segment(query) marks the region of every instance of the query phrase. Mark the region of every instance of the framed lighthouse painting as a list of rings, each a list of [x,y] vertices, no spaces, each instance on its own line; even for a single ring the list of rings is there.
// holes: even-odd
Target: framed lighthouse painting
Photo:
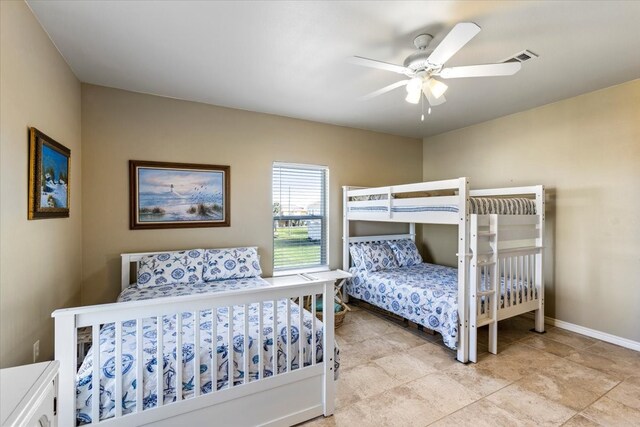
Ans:
[[[150,229],[230,226],[230,166],[161,162],[130,160],[129,165],[130,191],[130,229]]]

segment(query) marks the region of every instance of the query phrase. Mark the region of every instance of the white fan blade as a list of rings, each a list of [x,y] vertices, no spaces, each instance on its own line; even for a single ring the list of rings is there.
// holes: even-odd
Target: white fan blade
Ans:
[[[383,94],[400,87],[405,85],[411,80],[401,80],[378,90],[370,93],[366,95],[361,98],[363,100],[368,100]]]
[[[444,95],[442,95],[438,98],[437,98],[433,95],[429,86],[424,84],[423,88],[423,92],[428,101],[429,105],[434,106],[440,105],[447,101]]]
[[[356,65],[357,65],[389,71],[401,74],[406,74],[412,72],[408,68],[401,66],[384,62],[357,56],[353,56],[348,61]]]
[[[447,79],[452,78],[481,77],[498,76],[507,76],[515,74],[521,69],[521,62],[508,62],[506,63],[465,66],[446,68],[439,73],[440,77]]]
[[[426,61],[433,65],[443,65],[465,45],[480,32],[481,28],[474,23],[458,23],[447,35],[434,50]]]

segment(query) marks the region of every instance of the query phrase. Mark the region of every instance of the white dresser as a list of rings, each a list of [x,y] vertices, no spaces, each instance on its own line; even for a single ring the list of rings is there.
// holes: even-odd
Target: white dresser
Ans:
[[[0,370],[0,423],[2,427],[14,426],[37,427],[57,427],[57,420],[55,410],[55,401],[57,393],[57,378],[59,362],[51,361],[4,369]]]

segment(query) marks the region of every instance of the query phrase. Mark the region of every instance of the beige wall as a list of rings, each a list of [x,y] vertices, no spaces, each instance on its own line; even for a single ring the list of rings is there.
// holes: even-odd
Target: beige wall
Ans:
[[[466,175],[471,178],[472,188],[541,184],[547,186],[548,198],[547,210],[546,289],[546,314],[554,318],[640,342],[640,190],[640,79],[630,82],[534,109],[425,139],[423,148],[425,181]],[[425,245],[437,262],[455,264],[454,231],[434,226],[424,228]]]
[[[0,231],[0,368],[32,362],[33,342],[40,340],[40,361],[53,358],[53,322],[50,315],[55,308],[79,304],[81,284],[81,94],[80,84],[24,2],[2,1],[0,5],[0,165],[0,198],[1,208]],[[28,151],[28,129],[34,126],[71,149],[71,218],[27,221]]]
[[[82,85],[82,125],[84,186],[83,203],[83,303],[88,304],[113,301],[120,290],[119,253],[126,252],[245,245],[258,245],[266,277],[272,272],[271,175],[272,161],[281,161],[327,165],[330,169],[330,262],[333,268],[341,265],[341,185],[379,185],[420,181],[422,172],[422,142],[418,140],[353,129],[135,93],[89,85]],[[231,228],[214,228],[159,230],[128,230],[128,163],[130,159],[231,165]]]

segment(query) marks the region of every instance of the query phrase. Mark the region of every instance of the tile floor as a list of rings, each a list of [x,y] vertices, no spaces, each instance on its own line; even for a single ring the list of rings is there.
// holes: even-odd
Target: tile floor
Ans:
[[[480,330],[482,353],[477,364],[464,365],[456,361],[454,352],[444,347],[438,334],[432,336],[404,326],[357,306],[346,318],[344,324],[336,330],[336,338],[341,350],[341,369],[337,387],[336,411],[333,417],[320,417],[304,424],[305,427],[320,426],[489,426],[640,426],[640,353],[557,328],[549,327],[544,335],[529,332],[534,320],[519,317],[499,322],[499,355],[491,355],[486,351],[487,330]]]

